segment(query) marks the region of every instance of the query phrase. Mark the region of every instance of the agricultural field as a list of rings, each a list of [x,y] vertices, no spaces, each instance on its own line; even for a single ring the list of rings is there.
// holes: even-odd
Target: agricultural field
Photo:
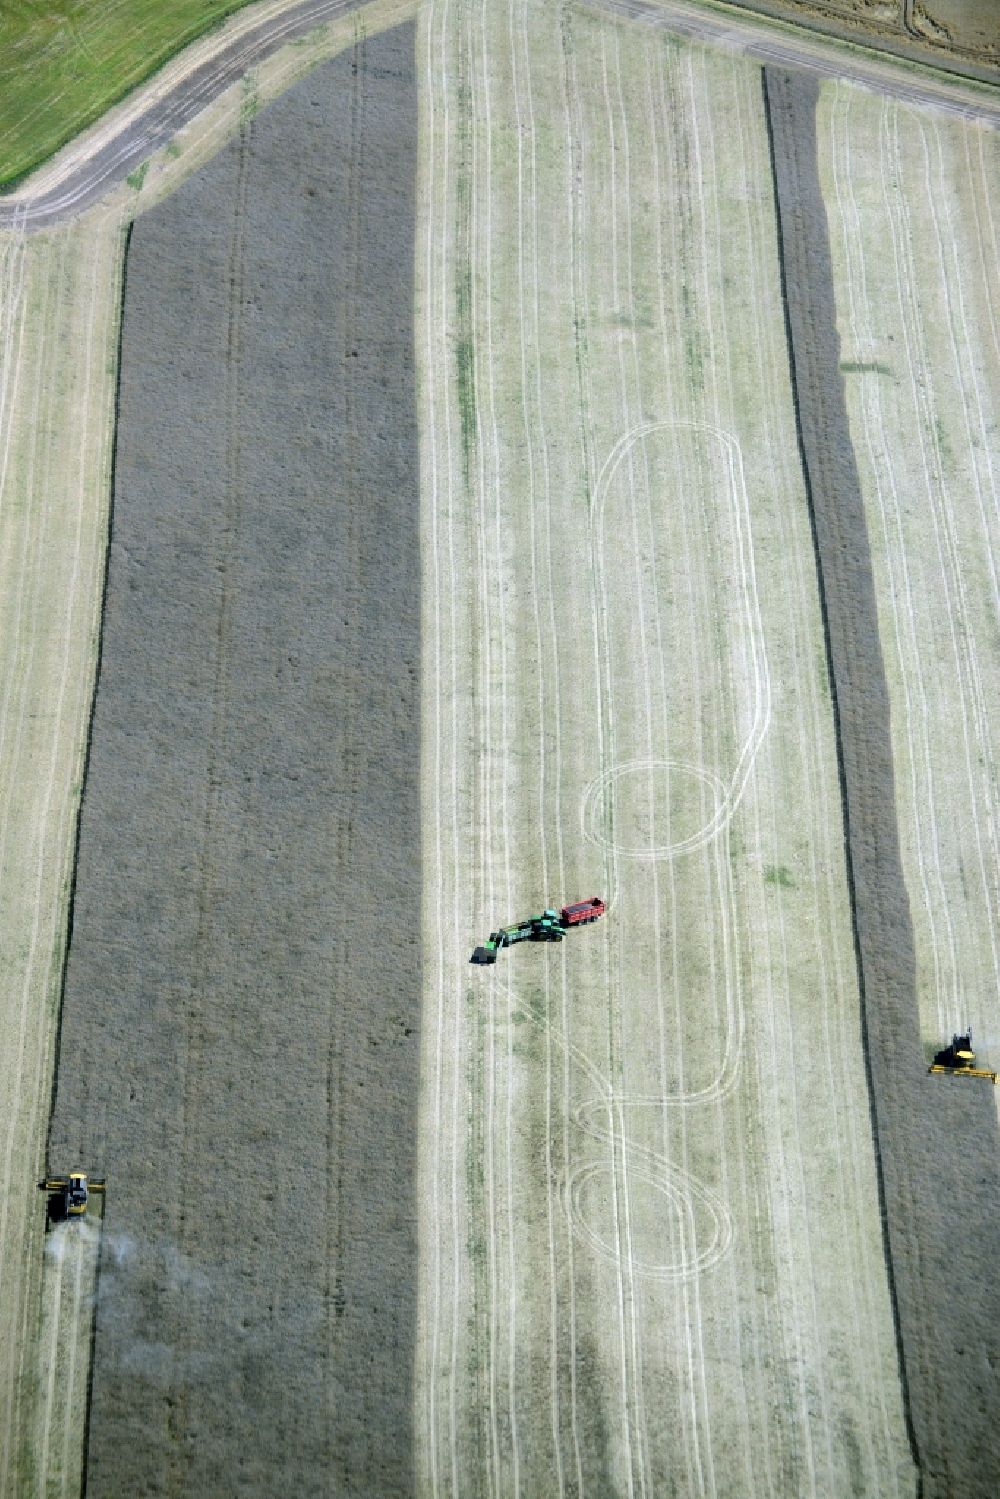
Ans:
[[[955,1031],[970,1031],[991,1067],[1000,1051],[997,952],[998,862],[997,689],[1000,637],[995,562],[1000,525],[997,502],[1000,450],[996,284],[989,268],[997,233],[991,214],[1000,163],[995,133],[963,128],[842,87],[827,90],[818,118],[819,160],[828,205],[845,384],[871,548],[889,700],[896,814],[912,935],[912,1006],[925,1062]],[[1000,1483],[995,1411],[1000,1305],[995,1279],[982,1271],[999,1253],[996,1091],[946,1098],[910,1087],[903,1075],[887,1093],[911,1130],[910,1180],[902,1199],[924,1209],[895,1215],[890,1228],[901,1302],[912,1295],[910,1366],[929,1370],[924,1418],[931,1448],[947,1433],[956,1490],[988,1493]],[[940,1298],[923,1295],[928,1280],[977,1306],[976,1355],[967,1361],[964,1337],[940,1338],[950,1318]],[[967,1183],[959,1227],[937,1184],[952,1176]]]
[[[992,1411],[996,1392],[991,1370],[1000,1353],[995,1329],[1000,1313],[992,1278],[983,1273],[1000,1249],[1000,1224],[993,1206],[1000,1192],[993,1098],[978,1084],[944,1090],[925,1070],[941,1043],[919,1046],[921,1031],[914,925],[900,846],[892,737],[893,708],[881,648],[877,594],[867,539],[869,524],[849,421],[844,376],[878,372],[841,356],[827,215],[821,190],[816,133],[818,94],[815,80],[767,68],[765,82],[799,434],[814,532],[835,708],[851,899],[887,1252],[908,1416],[923,1476],[949,1492],[990,1492],[1000,1481]],[[975,1361],[965,1363],[965,1336],[953,1323],[956,1300],[979,1305],[983,1328]],[[967,1181],[960,1224],[939,1191],[942,1179]]]
[[[0,1078],[4,1191],[0,1205],[0,1397],[0,1493],[17,1493],[15,1459],[35,1409],[36,1374],[33,1326],[40,1294],[44,1216],[33,1181],[42,1174],[78,803],[99,625],[111,456],[118,310],[120,218],[110,209],[45,237],[7,236],[3,242],[0,299],[0,665],[0,787],[0,940],[4,956],[0,986],[3,1056]]]
[[[1000,322],[995,271],[1000,252],[996,189],[1000,176],[1000,143],[995,132],[969,130],[842,85],[824,92],[819,124],[820,160],[830,220],[843,357],[852,429],[865,498],[880,609],[880,633],[890,689],[899,823],[915,935],[921,1035],[929,1052],[940,1038],[969,1025],[986,1053],[1000,1052],[1000,821],[998,817],[998,702],[1000,698],[1000,627],[997,546],[1000,530]]]
[[[328,1493],[331,1473],[349,1472],[354,1493],[402,1492],[410,1485],[415,1161],[421,959],[406,912],[419,908],[419,560],[411,325],[416,122],[413,24],[376,37],[300,81],[178,192],[136,222],[127,247],[110,558],[62,1018],[62,1054],[49,1143],[51,1157],[85,1162],[109,1178],[88,1432],[88,1493],[150,1493],[162,1474],[173,1492],[223,1493],[234,1463],[250,1492]]]
[[[129,219],[158,203],[214,156],[244,123],[297,79],[356,40],[356,23],[350,14],[281,50],[212,102],[140,171],[114,184],[98,207],[42,234],[26,232],[16,211],[14,228],[0,231],[4,282],[0,302],[0,589],[6,621],[0,640],[4,708],[2,736],[4,815],[1,928],[5,958],[0,996],[3,1012],[2,1114],[6,1181],[19,1184],[0,1203],[0,1316],[6,1335],[0,1341],[0,1495],[48,1481],[51,1492],[68,1492],[61,1454],[83,1435],[63,1437],[64,1392],[51,1387],[49,1349],[63,1319],[50,1317],[47,1299],[57,1295],[65,1307],[63,1263],[43,1255],[44,1212],[33,1183],[43,1172],[75,855],[74,846],[99,639],[109,511],[124,237]],[[373,34],[406,18],[412,6],[381,0],[365,10],[366,30]]]
[[[102,1225],[92,1218],[82,1223],[54,1223],[45,1239],[40,1322],[37,1330],[40,1379],[36,1397],[31,1447],[30,1492],[54,1496],[73,1496],[81,1491],[81,1475],[85,1472],[92,1352],[99,1260],[103,1240]]]
[[[426,87],[430,95],[422,247],[424,489],[430,560],[425,611],[428,902],[424,1170],[418,1442],[428,1492],[562,1492],[913,1492],[880,1228],[823,631],[789,381],[772,181],[758,68],[587,14],[530,6],[472,21],[442,7],[429,11]],[[577,937],[555,961],[518,949],[489,977],[467,969],[469,937],[484,921],[597,890],[611,897],[607,925]]]
[[[250,0],[122,0],[94,5],[93,0],[65,0],[40,6],[30,0],[7,0],[0,23],[0,186],[9,184],[30,171],[206,30],[222,23],[226,16],[246,5]]]
[[[898,55],[971,76],[1000,81],[1000,29],[994,0],[732,0],[743,11],[758,13],[854,42],[885,49]]]
[[[966,119],[914,104],[919,71],[869,59],[863,89],[849,81],[851,55],[810,35],[801,70],[781,52],[696,36],[695,7],[564,0],[377,0],[212,83],[212,37],[178,56],[164,75],[208,102],[166,141],[161,87],[114,110],[31,179],[52,220],[32,234],[14,199],[0,235],[0,555],[4,890],[7,1178],[25,1184],[4,1202],[0,1392],[0,1494],[166,1492],[551,1495],[992,1496],[1000,1487],[997,1098],[988,1086],[926,1076],[934,1051],[967,1024],[987,1065],[1000,1063],[997,935],[998,435],[998,143],[986,90],[947,84]],[[495,925],[596,893],[609,902],[603,922],[477,968],[468,957]],[[111,1181],[103,1219],[44,1236],[34,1178],[72,1159]],[[118,178],[85,177],[122,150]],[[155,95],[147,158],[133,160]]]

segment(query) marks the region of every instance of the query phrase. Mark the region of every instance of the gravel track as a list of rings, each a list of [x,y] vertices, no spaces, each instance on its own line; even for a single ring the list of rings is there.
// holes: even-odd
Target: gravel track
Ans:
[[[108,1176],[86,1483],[88,1494],[402,1494],[410,1491],[416,1122],[420,989],[418,772],[419,563],[412,360],[412,267],[416,108],[412,25],[371,40],[302,80],[180,191],[136,224],[128,252],[115,487],[101,664],[84,796],[50,1156]]]
[[[926,1495],[990,1496],[1000,1492],[1000,1394],[994,1372],[1000,1359],[1000,1291],[993,1275],[1000,1246],[998,1146],[993,1100],[987,1087],[928,1077],[920,1039],[912,927],[899,850],[886,685],[862,496],[848,427],[826,216],[818,179],[815,128],[817,81],[804,75],[766,69],[765,94],[772,147],[789,344],[803,464],[809,494],[837,727],[848,862],[874,1129],[880,1170],[887,1252],[912,1440]]]

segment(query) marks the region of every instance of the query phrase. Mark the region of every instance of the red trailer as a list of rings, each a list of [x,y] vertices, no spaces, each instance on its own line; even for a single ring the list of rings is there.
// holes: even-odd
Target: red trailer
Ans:
[[[606,907],[604,901],[596,896],[588,900],[562,907],[559,914],[563,925],[567,927],[594,921],[604,914]]]

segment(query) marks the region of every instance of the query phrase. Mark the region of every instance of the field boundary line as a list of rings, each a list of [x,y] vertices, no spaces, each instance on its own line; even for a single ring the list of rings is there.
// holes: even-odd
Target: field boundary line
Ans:
[[[880,1226],[895,1340],[905,1428],[918,1476],[923,1472],[914,1423],[904,1349],[897,1283],[889,1233],[888,1205],[869,1037],[868,998],[853,839],[852,803],[850,798],[837,656],[832,633],[827,581],[820,539],[816,499],[800,407],[796,345],[788,296],[784,218],[778,181],[770,70],[764,69],[761,80],[773,183],[778,259],[797,443],[812,535],[827,673],[831,702],[844,832],[844,856],[862,1023],[862,1046],[880,1213]]]
[[[118,326],[116,372],[106,526],[105,524],[103,573],[98,616],[97,647],[81,767],[81,788],[76,810],[63,952],[59,986],[59,999],[52,1050],[52,1080],[45,1148],[47,1164],[61,1055],[63,1006],[69,957],[73,933],[81,836],[82,813],[92,752],[95,708],[103,661],[104,625],[108,593],[110,546],[114,517],[114,500],[120,411],[121,361],[128,260],[133,225],[129,222],[123,235],[118,310]]]

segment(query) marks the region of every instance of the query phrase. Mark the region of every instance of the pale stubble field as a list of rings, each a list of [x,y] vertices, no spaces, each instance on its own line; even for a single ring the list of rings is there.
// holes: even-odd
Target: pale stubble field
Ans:
[[[881,1235],[842,844],[842,823],[815,568],[796,449],[758,68],[572,10],[560,18],[535,5],[488,8],[472,18],[435,6],[426,15],[425,223],[418,236],[424,403],[427,881],[421,1353],[418,1382],[422,1476],[432,1492],[912,1492]],[[487,973],[467,967],[470,948],[496,922],[597,892],[611,901],[607,920],[555,949],[517,949]]]
[[[418,30],[420,125],[416,284],[422,468],[424,974],[420,1158],[419,1335],[414,1422],[421,1493],[913,1493],[914,1486],[880,1227],[826,660],[788,379],[770,173],[757,67],[595,13],[513,2],[425,8]],[[996,1064],[996,537],[996,136],[840,86],[823,90],[817,130],[851,427],[864,492],[891,706],[897,818],[916,948],[922,1042],[928,1051],[964,1022]],[[21,1328],[0,1369],[0,1493],[47,1452],[51,1476],[77,1439],[34,1368],[37,1337],[51,1347],[59,1320],[37,1324],[42,1254],[37,1196],[79,783],[93,670],[108,490],[123,203],[153,202],[309,62],[303,47],[232,93],[103,210],[52,236],[4,239],[2,529],[5,951],[7,1179],[24,1185],[3,1202],[3,1321]],[[468,968],[469,951],[498,922],[594,892],[611,900],[608,918],[557,948],[517,948],[489,972]]]
[[[0,1074],[4,1190],[0,1202],[0,1320],[11,1333],[0,1341],[0,1492],[15,1492],[35,1433],[40,1376],[35,1349],[43,1260],[44,1212],[33,1182],[42,1172],[75,827],[98,630],[111,453],[120,261],[120,217],[111,209],[45,236],[4,235],[0,311],[0,921],[3,958],[0,998],[4,1064]]]
[[[820,162],[830,220],[838,312],[853,438],[865,497],[891,703],[899,828],[915,936],[921,1033],[928,1055],[968,1026],[987,1066],[1000,1065],[1000,796],[997,701],[1000,696],[1000,301],[997,294],[999,143],[996,131],[955,124],[843,85],[824,90],[819,128]]]

